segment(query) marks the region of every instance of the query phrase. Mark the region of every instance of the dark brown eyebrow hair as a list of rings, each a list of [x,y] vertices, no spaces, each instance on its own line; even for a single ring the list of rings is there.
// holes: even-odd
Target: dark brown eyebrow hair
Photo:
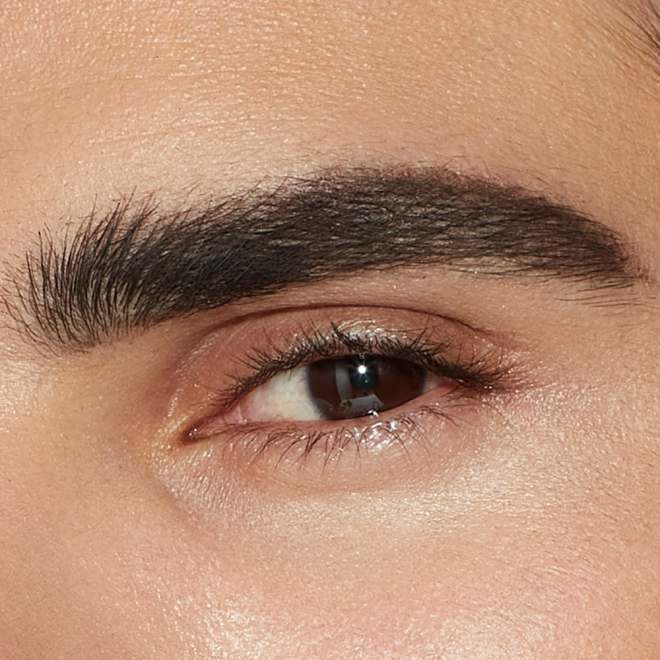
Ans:
[[[345,278],[352,274],[411,266],[437,266],[507,278],[531,277],[571,281],[589,290],[627,287],[644,276],[619,234],[570,208],[515,188],[432,168],[398,170],[354,169],[323,173],[307,179],[288,179],[275,189],[256,188],[245,193],[229,195],[205,206],[164,213],[152,199],[122,201],[104,216],[94,212],[72,232],[61,237],[44,230],[10,279],[4,301],[12,316],[33,341],[62,349],[84,350],[163,321],[328,278]]]

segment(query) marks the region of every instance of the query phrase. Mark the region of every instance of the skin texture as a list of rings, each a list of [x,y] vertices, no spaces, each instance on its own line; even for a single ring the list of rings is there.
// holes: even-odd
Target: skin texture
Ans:
[[[57,238],[96,208],[104,212],[123,199],[153,197],[165,210],[333,168],[442,167],[545,195],[619,231],[636,252],[647,277],[630,288],[592,293],[568,283],[513,282],[432,266],[352,275],[170,321],[86,352],[56,352],[30,342],[3,310],[0,335],[0,659],[167,658],[645,659],[660,656],[660,404],[660,310],[656,301],[660,251],[658,140],[660,85],[652,48],[639,28],[646,5],[577,0],[245,2],[3,2],[0,54],[0,243],[5,284],[45,226]],[[302,463],[275,446],[255,458],[251,443],[214,437],[185,445],[185,432],[209,416],[209,391],[226,386],[230,359],[267,345],[263,337],[289,338],[315,316],[358,327],[406,332],[430,324],[435,337],[497,357],[509,375],[503,392],[470,397],[451,411],[457,420],[422,419],[420,440],[359,459],[329,461],[317,452]]]

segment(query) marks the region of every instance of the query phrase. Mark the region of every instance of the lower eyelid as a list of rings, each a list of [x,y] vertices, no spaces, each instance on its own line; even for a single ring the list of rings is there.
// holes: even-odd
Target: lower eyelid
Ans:
[[[350,419],[339,422],[281,423],[217,426],[212,421],[192,430],[188,438],[190,451],[199,446],[208,469],[224,475],[228,469],[233,479],[241,475],[251,484],[261,483],[263,479],[298,488],[343,490],[390,488],[400,481],[405,481],[412,472],[418,476],[426,472],[431,479],[450,467],[458,457],[468,455],[464,447],[475,443],[475,421],[480,403],[475,397],[454,392],[437,397],[431,392],[421,398],[419,403],[377,418]]]

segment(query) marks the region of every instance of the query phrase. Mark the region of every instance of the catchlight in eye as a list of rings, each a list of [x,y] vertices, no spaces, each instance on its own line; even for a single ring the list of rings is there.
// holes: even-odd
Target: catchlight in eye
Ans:
[[[307,366],[307,384],[310,394],[323,417],[331,420],[335,420],[378,415],[379,412],[395,408],[423,394],[427,386],[427,371],[407,361],[378,355],[358,354],[350,356],[321,360]]]

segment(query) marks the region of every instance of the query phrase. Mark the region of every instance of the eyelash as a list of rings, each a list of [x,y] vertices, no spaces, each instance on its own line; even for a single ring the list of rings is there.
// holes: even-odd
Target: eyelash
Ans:
[[[474,391],[492,391],[504,375],[500,360],[493,361],[494,355],[478,357],[474,355],[465,360],[459,358],[452,362],[445,357],[452,345],[432,341],[429,336],[430,330],[426,328],[412,336],[379,336],[375,334],[363,335],[343,331],[336,324],[332,324],[330,333],[326,334],[319,329],[298,331],[294,344],[282,350],[271,344],[270,351],[254,350],[241,364],[252,372],[249,376],[235,376],[235,385],[225,393],[225,405],[229,407],[235,402],[278,374],[318,360],[339,357],[352,354],[375,354],[394,359],[406,360],[428,370],[435,375],[449,378]]]
[[[232,375],[233,385],[215,394],[212,404],[215,413],[189,432],[188,443],[219,434],[212,421],[229,411],[254,390],[279,374],[320,360],[361,353],[378,355],[410,362],[427,370],[434,375],[454,381],[458,386],[456,391],[443,396],[444,407],[418,405],[414,412],[453,419],[446,407],[451,403],[460,403],[500,391],[507,370],[500,352],[492,350],[480,353],[475,350],[467,352],[448,343],[433,341],[431,328],[427,327],[412,334],[371,331],[345,331],[332,322],[329,331],[316,327],[300,329],[286,348],[279,348],[272,340],[268,341],[268,350],[254,349],[240,361],[241,370],[248,373]],[[317,425],[306,432],[297,424],[253,424],[223,428],[219,432],[229,432],[228,444],[233,445],[244,436],[248,436],[256,456],[263,454],[267,448],[277,445],[281,446],[280,462],[295,447],[300,448],[300,459],[306,459],[316,447],[323,447],[325,465],[337,453],[351,445],[359,451],[367,437],[377,426],[388,442],[394,442],[405,450],[413,439],[420,436],[418,419],[408,410],[397,412],[392,410],[385,421],[362,418],[327,423],[335,428],[321,430]]]

